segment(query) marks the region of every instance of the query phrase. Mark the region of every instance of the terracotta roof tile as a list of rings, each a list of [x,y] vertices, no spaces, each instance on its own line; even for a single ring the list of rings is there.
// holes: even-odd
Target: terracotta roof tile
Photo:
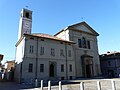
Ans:
[[[34,36],[44,38],[51,39],[59,41],[67,42],[71,43],[75,43],[73,41],[69,41],[59,38],[58,37],[47,34],[38,33],[36,34],[23,34],[26,35]]]

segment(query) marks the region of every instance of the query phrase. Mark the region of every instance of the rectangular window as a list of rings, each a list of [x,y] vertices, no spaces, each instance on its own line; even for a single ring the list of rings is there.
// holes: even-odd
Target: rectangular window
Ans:
[[[32,51],[32,46],[30,44],[29,53],[33,52]]]
[[[40,47],[40,55],[44,55],[44,47]]]
[[[51,56],[55,56],[55,49],[53,48],[51,48]]]
[[[72,72],[72,65],[70,63],[69,67],[69,71]]]
[[[109,60],[108,62],[108,66],[111,66],[111,62]]]
[[[88,39],[87,44],[89,50],[90,48],[90,41]]]
[[[44,64],[40,64],[40,72],[44,72]]]
[[[64,77],[61,77],[61,80],[64,80]]]
[[[60,56],[64,56],[64,54],[63,49],[60,49]]]
[[[71,57],[71,50],[68,50],[68,56]]]
[[[33,72],[33,64],[31,62],[29,65],[28,72]]]
[[[30,45],[29,53],[33,53],[34,51],[34,46],[32,45]]]
[[[72,76],[70,76],[70,80],[72,80]]]
[[[41,39],[41,41],[44,41],[44,39]]]
[[[82,46],[83,48],[87,48],[86,42],[86,38],[84,36],[82,39]]]
[[[64,64],[61,64],[61,72],[64,72]]]
[[[34,40],[35,39],[31,37],[30,39]]]
[[[81,39],[78,39],[78,47],[81,48],[82,48],[82,43]]]

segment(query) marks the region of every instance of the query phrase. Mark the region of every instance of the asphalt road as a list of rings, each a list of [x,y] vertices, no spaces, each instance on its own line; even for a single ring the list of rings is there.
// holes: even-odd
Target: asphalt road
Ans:
[[[13,82],[0,82],[0,90],[24,90],[28,89],[33,90],[35,88],[33,86],[20,84]]]

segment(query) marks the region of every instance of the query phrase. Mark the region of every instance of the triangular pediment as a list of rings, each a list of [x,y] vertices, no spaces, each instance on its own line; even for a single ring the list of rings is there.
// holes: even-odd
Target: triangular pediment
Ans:
[[[88,28],[83,25],[78,26],[74,27],[76,30],[85,31],[83,32],[94,33],[88,29]]]
[[[69,29],[74,30],[80,31],[86,33],[87,33],[98,36],[99,34],[93,29],[85,22],[83,22],[69,26]]]
[[[96,36],[99,36],[99,34],[85,22],[81,22],[81,23],[74,24],[67,27],[61,30],[61,31],[54,35],[55,36],[56,36],[62,32],[66,30],[74,30],[78,32],[82,32]]]

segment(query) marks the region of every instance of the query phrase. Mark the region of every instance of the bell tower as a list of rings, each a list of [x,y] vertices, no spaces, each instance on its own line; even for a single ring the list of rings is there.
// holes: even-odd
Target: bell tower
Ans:
[[[24,33],[29,34],[31,34],[32,28],[32,11],[27,9],[22,8],[24,9],[21,10],[20,17],[19,27],[18,40],[19,40]]]

